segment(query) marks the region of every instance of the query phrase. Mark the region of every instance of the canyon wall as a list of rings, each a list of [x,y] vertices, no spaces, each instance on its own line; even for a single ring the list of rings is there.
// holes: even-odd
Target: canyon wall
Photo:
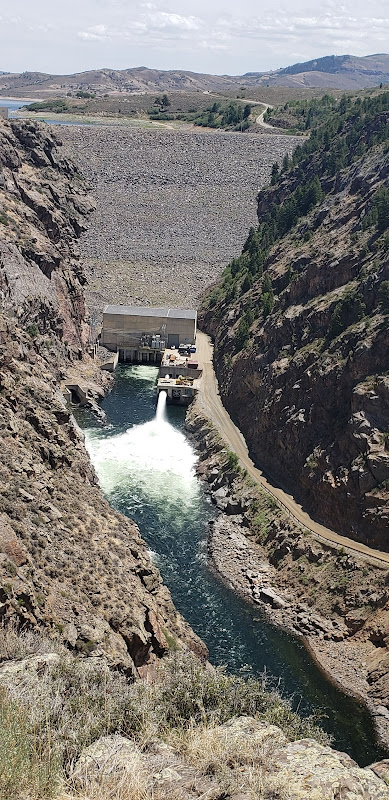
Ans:
[[[258,194],[259,228],[251,230],[242,254],[227,267],[222,284],[209,295],[201,321],[215,339],[215,362],[224,404],[246,437],[253,459],[277,482],[291,491],[315,518],[338,532],[379,548],[389,549],[389,497],[389,321],[388,154],[387,150],[389,94],[381,100],[336,114],[333,119],[301,147],[280,172],[275,166],[272,186]]]
[[[103,497],[83,443],[83,439],[59,390],[68,373],[93,376],[99,370],[86,352],[88,333],[83,293],[84,275],[78,256],[77,240],[93,207],[83,181],[74,165],[61,154],[60,142],[49,128],[32,123],[0,122],[0,294],[0,444],[2,455],[0,469],[0,610],[2,621],[14,620],[17,625],[45,628],[50,637],[62,639],[74,652],[105,656],[111,664],[132,676],[140,673],[177,641],[205,656],[205,647],[178,614],[156,568],[152,564],[135,525],[114,511]]]

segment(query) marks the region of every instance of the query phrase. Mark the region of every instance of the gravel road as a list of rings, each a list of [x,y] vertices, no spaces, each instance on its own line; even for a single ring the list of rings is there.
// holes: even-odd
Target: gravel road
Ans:
[[[359,553],[376,564],[389,564],[389,554],[369,547],[339,534],[312,519],[295,498],[280,487],[272,484],[265,476],[260,469],[256,467],[250,457],[247,445],[242,433],[235,425],[222,403],[219,392],[217,379],[213,367],[213,347],[208,336],[198,330],[196,339],[197,353],[200,362],[203,366],[203,374],[201,380],[201,388],[197,401],[205,416],[209,418],[227,444],[238,456],[242,465],[254,481],[264,487],[292,516],[300,524],[327,542],[331,542],[348,549],[354,553]]]
[[[170,304],[183,307],[196,305],[204,289],[216,280],[229,260],[240,252],[250,226],[256,223],[256,196],[259,189],[268,182],[272,165],[276,160],[281,161],[286,151],[290,152],[301,139],[289,136],[224,133],[180,132],[168,130],[140,130],[63,126],[59,133],[69,154],[74,158],[91,184],[97,207],[88,231],[81,239],[81,249],[89,282],[87,298],[90,307],[100,309],[105,302],[122,302],[157,305]]]

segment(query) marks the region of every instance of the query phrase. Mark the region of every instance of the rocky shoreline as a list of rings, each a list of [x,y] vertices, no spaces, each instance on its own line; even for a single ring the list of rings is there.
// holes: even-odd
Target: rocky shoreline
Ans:
[[[373,717],[379,743],[389,748],[389,702],[385,663],[386,647],[380,648],[381,663],[377,656],[377,648],[372,641],[374,612],[366,623],[360,609],[338,609],[338,613],[322,613],[312,599],[306,586],[305,563],[310,565],[313,580],[324,563],[333,561],[338,571],[358,575],[359,582],[364,570],[363,559],[326,546],[280,511],[272,497],[259,489],[240,469],[197,401],[188,410],[186,427],[199,455],[197,473],[220,512],[216,521],[210,524],[207,550],[209,565],[228,586],[246,601],[254,604],[268,621],[300,639],[323,674],[336,686],[365,705]],[[293,563],[287,578],[279,563],[284,557]],[[258,517],[259,527],[266,528],[266,536],[259,542]],[[379,584],[383,576],[383,570],[376,569],[375,573]],[[370,581],[374,568],[370,567],[364,581]],[[258,496],[261,508],[253,514],[252,507],[258,508]],[[379,618],[379,607],[375,616]]]

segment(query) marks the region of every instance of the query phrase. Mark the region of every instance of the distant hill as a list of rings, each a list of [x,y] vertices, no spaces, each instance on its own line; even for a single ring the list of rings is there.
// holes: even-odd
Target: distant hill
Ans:
[[[107,68],[66,75],[57,75],[38,72],[8,73],[0,72],[0,96],[31,97],[57,97],[75,93],[80,90],[91,92],[99,96],[106,94],[168,92],[179,91],[192,92],[209,91],[218,92],[235,90],[240,87],[277,86],[311,88],[330,88],[342,90],[353,90],[367,88],[389,82],[389,54],[378,54],[361,57],[356,57],[351,55],[329,56],[293,65],[276,71],[262,72],[249,72],[242,76],[214,75],[178,70],[167,71],[152,69],[143,66],[122,70],[114,70]]]
[[[378,54],[361,58],[348,55],[336,56],[332,55],[309,61],[295,64],[284,69],[280,70],[278,74],[299,74],[311,71],[328,73],[333,74],[346,73],[352,71],[361,71],[370,74],[381,74],[389,71],[389,56],[384,54]]]
[[[64,96],[70,92],[75,92],[80,90],[92,92],[101,95],[106,94],[172,91],[218,91],[234,89],[240,84],[241,78],[226,76],[216,76],[186,71],[174,70],[166,71],[150,69],[146,67],[138,67],[124,70],[101,69],[67,75],[56,75],[33,72],[25,72],[21,74],[0,75],[0,95],[12,94],[18,96],[44,97],[49,96]]]
[[[363,57],[357,57],[350,55],[335,56],[333,55],[293,65],[278,71],[270,76],[270,80],[273,85],[301,85],[313,88],[320,88],[325,86],[342,89],[357,89],[389,83],[389,54],[377,54]]]

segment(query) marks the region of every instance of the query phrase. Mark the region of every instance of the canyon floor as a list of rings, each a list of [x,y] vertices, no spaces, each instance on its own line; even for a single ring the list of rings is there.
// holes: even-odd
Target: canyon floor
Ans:
[[[281,161],[286,151],[291,152],[301,138],[287,136],[226,133],[177,132],[165,130],[98,128],[66,126],[56,130],[68,151],[90,183],[96,206],[89,229],[81,238],[81,254],[89,284],[86,294],[90,311],[100,312],[106,302],[123,302],[148,305],[196,306],[204,290],[217,279],[228,262],[239,253],[251,225],[256,224],[256,197],[258,190],[269,182],[272,163]]]
[[[202,292],[217,279],[224,266],[238,253],[251,225],[256,223],[255,200],[258,189],[268,182],[272,164],[295,145],[294,138],[282,136],[244,136],[237,134],[176,133],[165,131],[97,129],[70,127],[60,131],[66,146],[91,184],[97,207],[89,228],[81,238],[80,245],[88,279],[87,298],[92,314],[99,315],[105,302],[124,302],[138,304],[188,306],[197,305]],[[244,441],[222,406],[218,394],[213,369],[204,391],[205,412],[234,451],[238,453],[249,474],[262,484],[266,482],[250,461]],[[301,523],[325,538],[337,542],[337,537],[307,517],[294,500],[273,487],[272,493],[284,495],[280,499]],[[339,543],[372,558],[373,554],[360,545],[342,539]],[[204,361],[210,364],[210,354],[205,352]],[[339,680],[343,685],[349,687],[349,681]]]

